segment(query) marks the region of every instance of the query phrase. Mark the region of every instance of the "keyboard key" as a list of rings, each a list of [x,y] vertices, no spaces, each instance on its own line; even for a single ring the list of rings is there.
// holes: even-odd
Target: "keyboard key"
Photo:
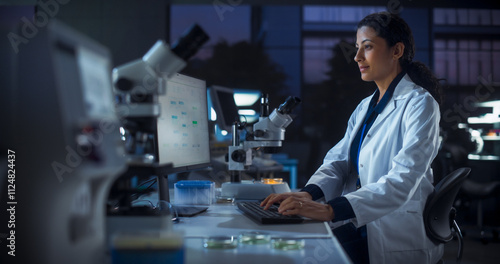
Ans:
[[[237,204],[238,208],[242,211],[250,218],[262,224],[283,224],[302,223],[304,220],[304,218],[296,215],[290,216],[283,215],[278,212],[278,205],[272,205],[268,210],[264,210],[260,205],[260,202],[238,202]]]

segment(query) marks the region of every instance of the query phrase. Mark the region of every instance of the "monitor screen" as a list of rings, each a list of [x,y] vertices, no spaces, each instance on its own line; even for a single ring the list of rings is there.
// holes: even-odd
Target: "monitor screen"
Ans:
[[[83,93],[84,106],[88,116],[92,118],[116,118],[115,109],[113,103],[112,87],[111,74],[110,76],[111,63],[110,59],[83,46],[77,48],[77,60],[79,68]]]
[[[215,111],[217,116],[216,121],[217,124],[222,130],[231,131],[232,124],[236,121],[240,121],[238,110],[234,97],[234,89],[214,85],[210,87],[210,96],[212,105]]]
[[[159,164],[163,164],[172,163],[175,172],[188,171],[209,166],[210,162],[210,153],[208,123],[207,94],[205,81],[180,74],[176,74],[166,82],[166,94],[159,96],[159,102],[161,106],[161,114],[158,120],[157,127]]]

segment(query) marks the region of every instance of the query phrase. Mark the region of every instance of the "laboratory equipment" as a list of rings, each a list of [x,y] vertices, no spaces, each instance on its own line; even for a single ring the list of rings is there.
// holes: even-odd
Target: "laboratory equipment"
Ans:
[[[233,137],[232,144],[229,148],[229,171],[244,171],[246,166],[250,165],[252,160],[252,149],[266,147],[281,147],[282,142],[285,138],[285,129],[293,120],[289,113],[301,102],[300,98],[291,96],[268,116],[262,115],[259,119],[259,121],[253,125],[253,130],[249,138],[247,135],[247,140],[240,143],[239,130],[241,129],[240,122],[233,123],[232,130],[232,135]]]
[[[11,86],[4,87],[9,100],[8,108],[9,122],[4,128],[10,130],[9,138],[4,138],[15,155],[15,184],[17,192],[11,193],[13,199],[9,200],[15,208],[15,224],[9,233],[14,233],[17,249],[11,260],[21,263],[107,263],[105,240],[105,201],[111,184],[126,168],[124,143],[120,140],[119,122],[113,103],[111,73],[111,59],[109,50],[88,37],[53,19],[44,27],[38,29],[38,34],[23,45],[12,61],[13,72]]]
[[[141,58],[117,67],[113,71],[114,92],[116,96],[117,103],[116,107],[122,121],[121,133],[127,150],[127,161],[130,167],[113,186],[110,195],[111,204],[108,213],[113,215],[128,214],[132,208],[132,195],[139,195],[151,191],[147,190],[138,191],[130,180],[135,177],[140,181],[156,176],[158,182],[159,200],[169,201],[167,175],[176,171],[192,169],[209,165],[209,149],[207,125],[206,87],[204,81],[176,73],[186,65],[186,61],[208,40],[208,36],[199,25],[193,24],[171,48],[162,40],[157,41],[147,53]],[[143,212],[137,212],[134,214],[148,214],[146,207]]]
[[[238,111],[238,107],[235,102],[234,95],[234,90],[230,88],[225,87],[216,85],[212,85],[209,89],[209,93],[212,106],[216,114],[216,123],[220,130],[224,130],[227,132],[231,131],[232,126],[234,122],[240,122],[240,117]]]
[[[208,129],[207,96],[205,81],[176,73],[166,81],[165,93],[158,96],[158,103],[160,107],[160,115],[154,122],[156,129],[152,130],[155,146],[152,152],[155,158],[151,164],[147,163],[141,164],[129,159],[129,169],[115,183],[110,191],[107,223],[108,227],[108,241],[110,245],[113,234],[124,230],[165,229],[171,228],[171,220],[168,215],[157,215],[154,209],[155,201],[148,207],[135,202],[142,196],[157,192],[157,201],[170,202],[170,196],[167,178],[169,174],[191,171],[208,167],[210,163],[210,153]],[[174,203],[174,208],[179,216],[191,216],[207,210],[208,206],[181,206]],[[156,178],[158,188],[150,188],[140,189],[132,183],[132,178],[138,178],[140,182],[145,179]]]
[[[285,129],[293,120],[290,114],[295,107],[302,102],[300,98],[290,96],[277,108],[269,115],[267,96],[263,95],[262,102],[263,108],[258,122],[253,125],[253,131],[248,132],[245,141],[240,142],[240,136],[239,131],[242,129],[241,122],[234,122],[232,128],[232,144],[229,148],[228,153],[228,168],[231,173],[231,182],[223,183],[221,187],[222,196],[233,196],[238,199],[261,199],[272,193],[290,192],[290,189],[287,183],[269,184],[241,182],[240,173],[252,164],[254,149],[260,148],[281,147],[282,142],[285,138]]]
[[[154,147],[151,154],[155,157],[152,164],[146,163],[142,164],[129,160],[130,164],[129,169],[113,187],[110,194],[110,201],[115,201],[109,213],[113,215],[120,215],[129,214],[134,196],[131,194],[147,194],[152,189],[138,190],[132,185],[130,179],[137,176],[139,180],[157,176],[158,182],[159,200],[170,201],[169,186],[166,178],[170,174],[195,170],[208,167],[210,163],[210,153],[208,129],[207,96],[205,81],[177,73],[172,76],[166,83],[166,93],[158,96],[158,103],[161,107],[160,116],[154,120],[155,128],[150,130],[154,139]],[[137,212],[137,214],[148,214],[148,208],[144,208],[146,212]]]
[[[192,181],[178,181],[174,186],[174,192],[175,198],[174,198],[176,205],[184,204],[191,205],[210,205],[214,202],[215,198],[215,186],[214,182],[210,181],[202,180],[196,180]]]
[[[126,141],[129,163],[136,164],[152,164],[159,161],[155,151],[157,142],[156,133],[157,128],[156,122],[162,111],[158,97],[166,93],[166,83],[179,71],[186,66],[186,62],[209,38],[199,25],[193,24],[171,48],[162,40],[158,40],[145,55],[141,58],[117,67],[113,71],[114,92],[117,98],[117,110],[122,119],[123,125],[122,134]]]

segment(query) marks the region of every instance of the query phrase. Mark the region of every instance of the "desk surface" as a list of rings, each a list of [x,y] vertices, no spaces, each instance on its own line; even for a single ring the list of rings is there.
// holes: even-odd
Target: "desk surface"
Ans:
[[[240,264],[249,263],[323,263],[350,263],[350,261],[326,223],[314,221],[301,224],[273,225],[261,225],[246,217],[235,205],[229,204],[221,205],[211,205],[206,212],[194,217],[182,217],[179,223],[174,224],[173,229],[184,233],[185,255],[185,263],[236,263]],[[239,244],[237,248],[231,249],[207,249],[203,247],[203,239],[212,236],[237,236],[244,231],[259,231],[269,233],[272,238],[281,237],[304,239],[305,245],[303,249],[285,251],[271,248],[271,244],[253,245]]]

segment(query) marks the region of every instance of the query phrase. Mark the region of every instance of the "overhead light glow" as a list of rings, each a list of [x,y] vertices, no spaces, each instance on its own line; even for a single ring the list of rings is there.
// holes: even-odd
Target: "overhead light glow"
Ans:
[[[239,110],[238,111],[239,115],[252,116],[257,114],[255,110],[249,109],[241,109]]]
[[[210,112],[210,119],[211,121],[215,121],[217,120],[217,116],[216,112],[213,107],[211,107]]]
[[[251,106],[255,104],[260,98],[260,92],[239,92],[235,91],[234,95],[234,99],[237,106]]]

